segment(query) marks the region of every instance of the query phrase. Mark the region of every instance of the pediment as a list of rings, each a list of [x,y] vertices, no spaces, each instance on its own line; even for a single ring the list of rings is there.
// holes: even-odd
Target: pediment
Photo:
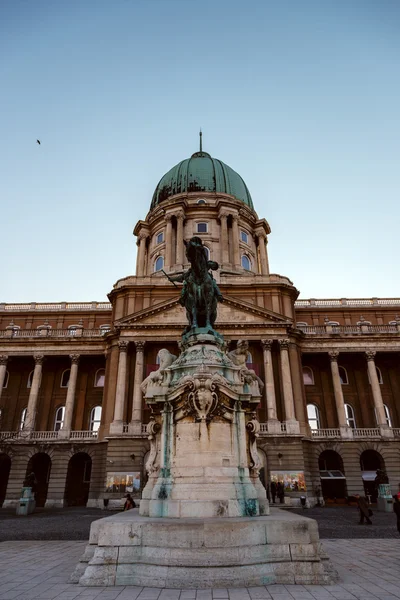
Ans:
[[[217,327],[236,323],[258,325],[279,325],[286,326],[292,323],[290,319],[269,310],[233,297],[225,297],[224,302],[218,305],[218,314],[216,324]],[[142,325],[151,326],[186,326],[185,310],[176,299],[155,304],[152,306],[125,317],[115,322],[115,327],[127,328]]]

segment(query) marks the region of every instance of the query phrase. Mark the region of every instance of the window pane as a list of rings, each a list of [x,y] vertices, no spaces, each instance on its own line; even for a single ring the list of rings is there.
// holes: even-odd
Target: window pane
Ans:
[[[91,411],[89,428],[91,432],[92,431],[97,432],[99,428],[101,421],[102,406],[95,406]]]
[[[163,242],[163,232],[162,232],[158,234],[156,238],[156,243],[158,244]]]
[[[63,372],[61,380],[61,384],[60,387],[68,387],[69,380],[70,376],[70,370],[68,369]]]
[[[242,231],[241,232],[241,239],[243,242],[248,243],[248,234],[246,232]]]
[[[249,258],[245,255],[243,255],[241,261],[242,267],[246,270],[251,270],[251,264]]]
[[[340,367],[339,365],[339,372],[340,380],[342,385],[346,385],[348,384],[348,380],[347,373],[344,367]]]
[[[54,429],[55,431],[59,431],[62,427],[64,419],[65,410],[64,406],[58,408],[56,412],[55,419]]]
[[[104,387],[105,379],[105,371],[104,369],[100,369],[96,372],[95,381],[95,387]]]
[[[206,233],[207,231],[207,223],[198,223],[197,226],[197,232],[200,233]]]
[[[156,259],[155,266],[155,270],[156,272],[161,270],[162,268],[163,270],[164,262],[164,261],[162,256],[160,256]]]
[[[308,367],[303,367],[303,379],[304,385],[314,385],[313,375],[312,370]]]

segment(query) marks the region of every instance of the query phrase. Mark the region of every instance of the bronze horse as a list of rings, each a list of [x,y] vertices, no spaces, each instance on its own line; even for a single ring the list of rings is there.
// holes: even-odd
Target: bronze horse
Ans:
[[[186,248],[186,254],[188,261],[191,265],[190,269],[181,275],[168,278],[172,281],[179,281],[184,283],[181,293],[180,301],[181,305],[185,307],[189,324],[184,333],[186,333],[195,328],[208,328],[213,330],[215,321],[217,316],[217,302],[224,300],[218,286],[209,270],[214,270],[218,269],[218,263],[207,259],[206,251],[201,239],[195,236],[188,241],[184,240]]]

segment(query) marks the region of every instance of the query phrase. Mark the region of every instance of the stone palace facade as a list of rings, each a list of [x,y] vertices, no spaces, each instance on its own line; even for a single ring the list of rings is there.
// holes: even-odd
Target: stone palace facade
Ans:
[[[240,176],[228,166],[201,150],[172,168],[158,183],[146,218],[135,225],[138,247],[136,274],[117,281],[109,295],[110,302],[0,304],[0,506],[16,506],[25,476],[33,471],[37,481],[36,497],[38,506],[113,506],[129,491],[139,498],[147,477],[145,467],[149,446],[147,427],[150,417],[140,386],[144,378],[159,367],[159,351],[164,348],[177,355],[181,333],[186,324],[184,309],[178,304],[179,292],[161,271],[175,275],[187,268],[183,240],[199,235],[208,249],[210,259],[221,264],[214,276],[226,300],[219,307],[216,327],[233,349],[242,340],[248,341],[247,365],[266,383],[257,416],[261,424],[258,440],[263,482],[283,481],[286,503],[298,504],[304,494],[312,505],[322,494],[326,501],[340,501],[353,493],[367,493],[375,500],[374,474],[379,467],[386,470],[394,493],[398,488],[400,473],[400,299],[298,299],[299,292],[288,277],[270,273],[267,246],[270,224],[255,213],[250,193]]]

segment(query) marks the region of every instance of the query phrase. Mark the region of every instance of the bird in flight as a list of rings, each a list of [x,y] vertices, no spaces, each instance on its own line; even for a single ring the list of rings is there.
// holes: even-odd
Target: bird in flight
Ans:
[[[36,143],[40,145],[41,143],[39,139],[38,140],[37,138]]]

